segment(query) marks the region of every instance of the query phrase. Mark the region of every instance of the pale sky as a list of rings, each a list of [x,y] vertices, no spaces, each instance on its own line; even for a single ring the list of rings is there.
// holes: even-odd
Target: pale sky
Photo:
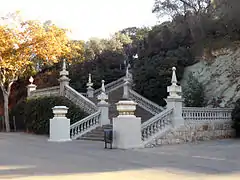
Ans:
[[[79,39],[86,40],[91,37],[95,37],[106,38],[111,34],[123,28],[135,26],[139,27],[144,26],[151,26],[156,24],[157,20],[154,14],[151,13],[152,7],[155,0],[37,0],[7,0],[2,2],[0,8],[0,17],[9,12],[13,12],[17,10],[20,10],[24,18],[31,19],[36,19],[44,21],[47,20],[52,20],[56,24],[61,27],[68,28],[72,30],[72,34],[70,35],[72,39]]]

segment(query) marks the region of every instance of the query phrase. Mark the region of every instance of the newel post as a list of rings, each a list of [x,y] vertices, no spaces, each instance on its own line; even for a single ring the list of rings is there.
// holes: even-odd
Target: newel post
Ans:
[[[124,149],[141,148],[143,147],[141,137],[141,118],[135,116],[134,113],[135,112],[137,103],[131,101],[123,100],[125,101],[120,101],[116,104],[117,106],[117,110],[119,113],[118,117],[113,118],[113,147],[116,148]]]
[[[36,90],[36,87],[38,87],[34,84],[33,83],[34,80],[32,76],[29,78],[29,81],[30,83],[27,87],[27,97],[30,97],[31,96],[31,92]]]
[[[168,109],[173,108],[173,125],[174,127],[178,127],[184,125],[184,119],[182,116],[182,108],[183,100],[181,96],[182,95],[178,95],[182,92],[182,90],[181,86],[178,86],[177,83],[176,73],[176,69],[174,66],[172,69],[172,79],[171,81],[172,85],[167,87],[167,91],[169,94],[169,95],[166,100]]]
[[[68,108],[65,106],[54,106],[56,107],[52,108],[54,116],[51,120],[50,118],[49,135],[49,140],[47,141],[56,142],[60,142],[71,141],[70,134],[70,119],[67,118],[66,115],[68,111]]]
[[[94,96],[94,88],[92,88],[93,85],[91,77],[91,74],[89,74],[88,83],[86,84],[87,86],[87,96],[91,98],[95,97]]]
[[[63,63],[62,71],[60,73],[60,79],[59,77],[60,87],[60,95],[63,96],[64,96],[64,92],[65,88],[66,85],[70,85],[69,84],[70,79],[67,77],[69,74],[69,73],[66,69],[66,62],[64,58]]]
[[[131,85],[130,81],[129,66],[128,66],[126,70],[126,75],[124,79],[125,83],[124,81],[123,92],[123,99],[128,99],[129,97],[129,93],[130,83]]]
[[[98,101],[99,99],[98,107],[101,112],[100,118],[100,122],[101,126],[105,125],[110,124],[109,113],[109,103],[105,100],[108,100],[108,96],[105,91],[105,87],[104,82],[106,81],[102,80],[102,84],[101,91],[102,91],[100,95],[98,95]]]

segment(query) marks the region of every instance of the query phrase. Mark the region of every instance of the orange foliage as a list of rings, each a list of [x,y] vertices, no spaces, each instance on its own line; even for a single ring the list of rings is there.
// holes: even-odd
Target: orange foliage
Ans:
[[[0,85],[6,85],[14,80],[25,71],[27,66],[32,64],[33,56],[37,56],[45,62],[43,63],[50,63],[57,62],[59,57],[61,57],[70,52],[70,48],[68,46],[68,41],[65,30],[61,29],[54,25],[50,24],[45,26],[38,21],[23,21],[17,19],[18,15],[15,14],[11,16],[6,18],[7,20],[11,20],[15,23],[7,23],[0,25]]]

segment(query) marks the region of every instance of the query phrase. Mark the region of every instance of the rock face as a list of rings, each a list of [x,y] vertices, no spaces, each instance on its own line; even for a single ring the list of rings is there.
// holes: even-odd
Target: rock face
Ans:
[[[240,48],[236,50],[223,49],[213,52],[216,57],[212,63],[210,64],[204,61],[201,61],[193,65],[186,68],[184,74],[181,84],[184,88],[187,83],[187,78],[189,73],[192,72],[194,76],[198,79],[200,83],[202,83],[205,89],[205,93],[207,101],[208,106],[212,106],[214,105],[220,107],[232,107],[234,102],[240,97]]]

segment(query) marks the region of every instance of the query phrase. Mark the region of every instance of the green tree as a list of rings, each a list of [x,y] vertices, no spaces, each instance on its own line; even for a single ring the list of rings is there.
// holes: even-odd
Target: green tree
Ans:
[[[236,137],[239,138],[240,136],[240,99],[238,99],[235,104],[235,106],[232,112],[233,128],[235,129],[236,133]]]
[[[186,107],[204,107],[205,105],[205,99],[204,88],[202,84],[194,77],[192,73],[190,73],[188,77],[187,84],[187,86],[183,88],[183,92],[184,102]]]

